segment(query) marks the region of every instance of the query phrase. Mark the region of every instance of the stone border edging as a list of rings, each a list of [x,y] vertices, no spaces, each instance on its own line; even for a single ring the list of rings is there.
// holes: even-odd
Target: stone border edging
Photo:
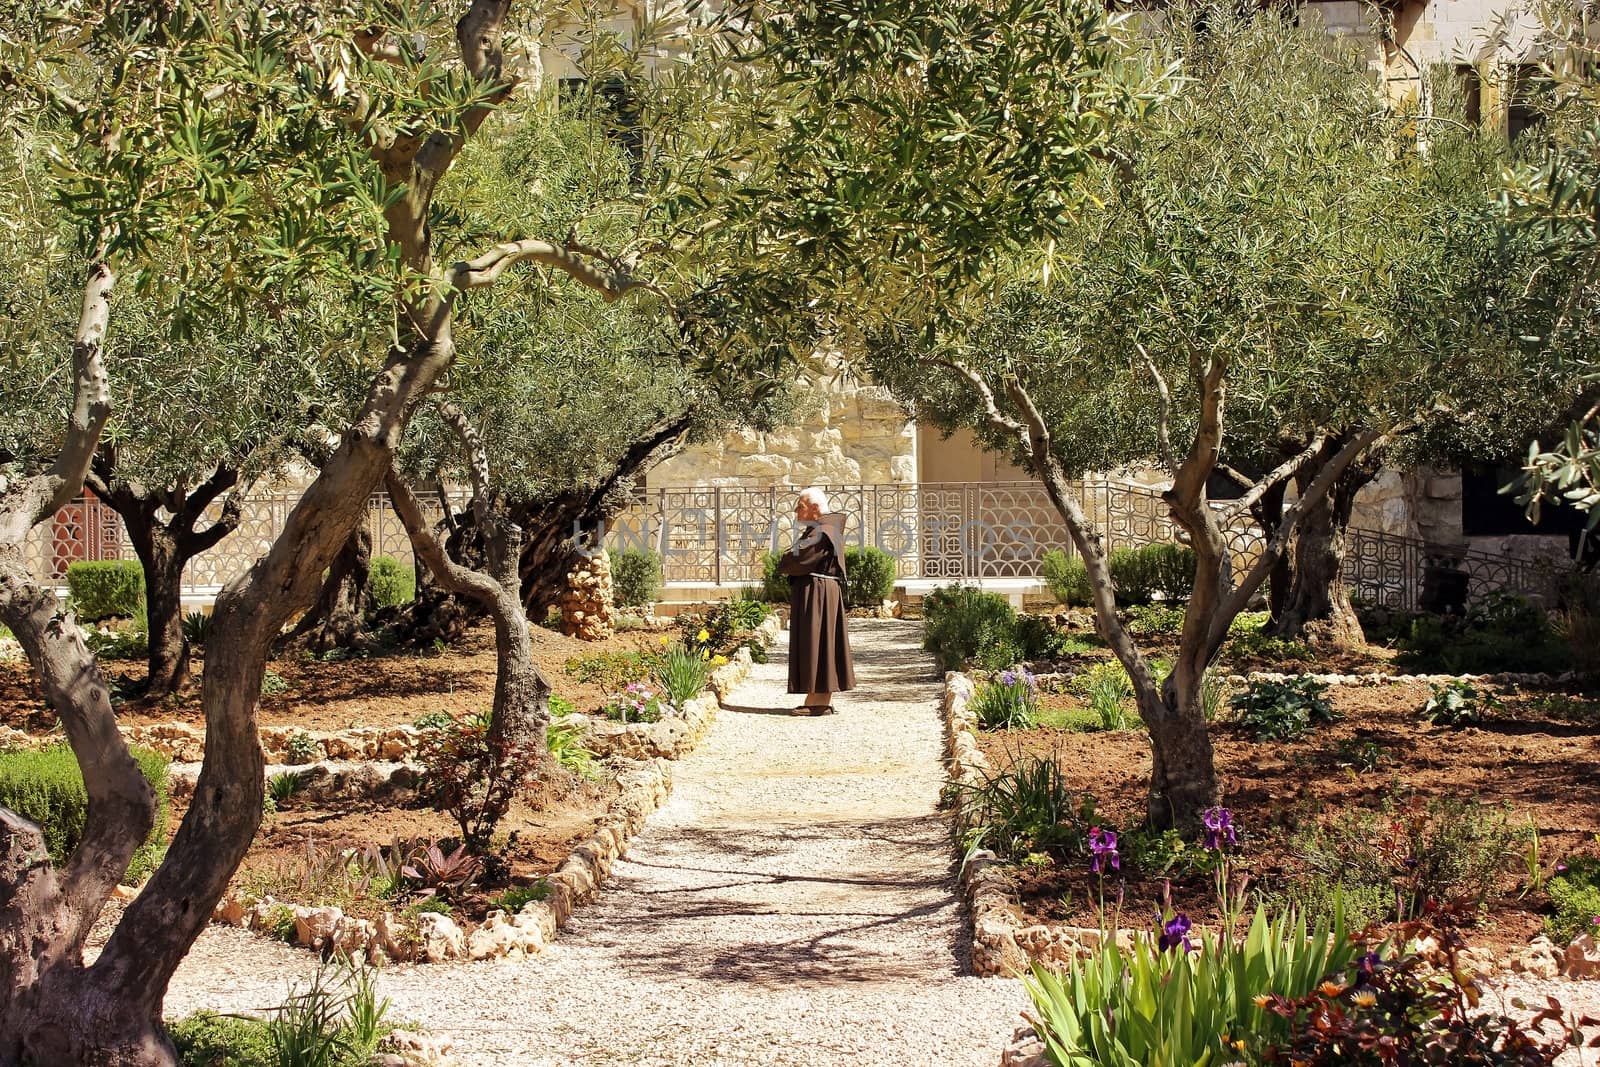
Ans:
[[[295,924],[295,942],[318,951],[332,949],[376,963],[385,958],[401,962],[437,962],[526,956],[540,952],[568,922],[575,907],[593,900],[616,860],[623,856],[632,837],[671,793],[672,775],[670,759],[660,756],[633,762],[635,767],[617,774],[621,791],[594,832],[577,845],[546,880],[552,890],[547,900],[527,902],[514,917],[497,908],[468,933],[448,914],[425,912],[419,915],[415,932],[387,911],[376,920],[353,918],[335,907],[316,908],[265,899],[251,902],[241,894],[229,894],[215,908],[213,920],[260,931],[287,908]],[[714,722],[721,698],[746,679],[754,663],[748,648],[741,648],[734,658],[711,673],[708,689],[686,703],[675,738],[673,759],[688,754]],[[772,614],[754,631],[763,648],[774,643],[782,623]],[[626,724],[640,736],[670,720],[647,724]]]
[[[1327,686],[1377,686],[1412,683],[1439,684],[1462,682],[1490,685],[1521,686],[1540,688],[1586,682],[1600,681],[1600,675],[1590,672],[1567,671],[1558,674],[1540,673],[1450,674],[1411,674],[1376,672],[1357,674],[1335,674],[1252,671],[1245,674],[1227,674],[1221,678],[1230,685],[1245,685],[1257,681],[1280,682],[1295,678],[1308,677]],[[1033,675],[1039,683],[1065,684],[1077,675],[1053,670]],[[1114,662],[1114,660],[1098,659],[1094,662]]]
[[[1013,884],[992,850],[978,850],[968,858],[960,874],[961,891],[973,919],[973,971],[980,976],[1014,976],[1026,971],[1031,961],[1060,967],[1097,949],[1105,935],[1101,929],[1049,924],[1024,925]],[[1485,949],[1469,949],[1463,958],[1478,975],[1486,977],[1505,971],[1551,980],[1562,975],[1575,979],[1600,977],[1600,942],[1590,934],[1579,934],[1564,951],[1542,934],[1506,959],[1498,959]],[[982,782],[990,766],[976,743],[977,719],[968,706],[976,690],[971,677],[954,671],[946,673],[941,708],[945,734],[945,768],[954,786],[951,806],[959,821],[964,788]],[[1121,929],[1115,933],[1118,944],[1128,948],[1144,931]]]

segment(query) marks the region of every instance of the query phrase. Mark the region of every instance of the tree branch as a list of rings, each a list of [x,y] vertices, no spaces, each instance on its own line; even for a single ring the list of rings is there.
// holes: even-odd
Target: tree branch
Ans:
[[[502,592],[498,582],[490,576],[455,563],[431,531],[416,495],[391,461],[385,475],[385,485],[392,504],[406,531],[418,560],[426,566],[441,586],[451,592],[469,597],[489,607]]]
[[[103,363],[103,347],[110,311],[109,297],[115,283],[115,275],[107,262],[101,261],[90,266],[72,349],[74,384],[73,407],[69,415],[64,443],[49,473],[50,491],[34,509],[31,522],[36,523],[55,513],[80,493],[98,447],[100,435],[110,414],[109,380]]]
[[[1251,485],[1243,496],[1233,502],[1219,517],[1219,521],[1224,525],[1248,511],[1268,492],[1278,484],[1293,476],[1306,466],[1331,439],[1331,435],[1325,433],[1316,436],[1306,449],[1292,457]]]
[[[492,502],[491,472],[487,452],[481,437],[463,412],[452,403],[441,401],[437,406],[441,416],[461,442],[465,453],[472,485],[472,505],[480,522],[486,522]]]
[[[1203,498],[1204,486],[1220,457],[1223,412],[1226,392],[1226,360],[1212,354],[1200,374],[1200,416],[1191,448],[1174,474],[1171,498],[1180,508],[1193,509]]]
[[[452,289],[458,291],[486,287],[495,283],[506,269],[519,262],[531,261],[555,268],[598,293],[608,302],[613,302],[633,290],[644,289],[666,298],[665,292],[650,283],[635,278],[625,269],[616,264],[607,262],[605,267],[597,266],[594,259],[606,260],[590,250],[571,242],[559,246],[543,240],[526,239],[499,244],[473,259],[456,263],[449,269],[447,280]]]
[[[1029,438],[1026,428],[1014,418],[1003,413],[999,408],[993,391],[980,373],[961,362],[926,356],[921,362],[946,368],[964,379],[978,395],[984,405],[986,417],[990,427],[1000,433],[1015,436],[1019,448],[1027,455]]]
[[[1169,475],[1176,475],[1177,465],[1170,437],[1170,424],[1171,396],[1166,380],[1142,343],[1134,342],[1156,384],[1160,399],[1158,430],[1158,446],[1161,460]]]

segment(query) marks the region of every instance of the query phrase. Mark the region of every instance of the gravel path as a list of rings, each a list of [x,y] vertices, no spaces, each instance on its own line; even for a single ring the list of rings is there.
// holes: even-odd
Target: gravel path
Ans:
[[[954,893],[946,823],[934,812],[941,783],[937,680],[913,622],[861,621],[852,623],[859,689],[837,699],[838,716],[789,717],[784,643],[733,695],[697,751],[676,767],[673,796],[635,840],[598,901],[580,910],[543,958],[390,969],[379,982],[398,1015],[454,1037],[457,1057],[466,1065],[802,1065],[994,1067],[1025,1003],[1019,982],[969,977],[963,956],[968,935]],[[169,1017],[199,1009],[250,1010],[280,1002],[286,985],[313,969],[307,954],[229,928],[211,927],[181,967],[166,998]]]

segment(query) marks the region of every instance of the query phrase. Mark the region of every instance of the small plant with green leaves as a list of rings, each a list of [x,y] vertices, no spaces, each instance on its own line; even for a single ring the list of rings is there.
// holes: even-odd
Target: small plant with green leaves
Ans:
[[[288,762],[296,765],[316,762],[321,757],[321,745],[305,731],[297,731],[285,742],[285,755]]]
[[[208,613],[201,611],[191,611],[184,616],[182,627],[183,637],[190,645],[203,648],[208,638],[212,619]]]
[[[370,562],[367,583],[367,591],[375,607],[380,609],[394,607],[410,602],[415,598],[416,586],[416,576],[414,568],[405,565],[395,558],[384,555],[373,556]]]
[[[1325,695],[1329,686],[1308,675],[1300,675],[1279,681],[1260,679],[1251,682],[1245,691],[1232,697],[1230,704],[1239,723],[1258,741],[1285,740],[1299,737],[1316,725],[1335,721],[1332,705]]]
[[[1128,702],[1133,698],[1133,690],[1125,670],[1116,660],[1108,660],[1095,664],[1074,681],[1099,721],[1101,729],[1109,731],[1129,729]]]
[[[525,905],[531,902],[547,900],[551,894],[551,887],[547,880],[540,878],[531,884],[523,886],[515,886],[490,899],[489,907],[501,909],[512,915],[518,914]]]
[[[1120,834],[1120,853],[1134,869],[1152,877],[1212,872],[1220,854],[1213,850],[1192,847],[1176,829],[1160,830],[1140,827]]]
[[[1222,675],[1216,669],[1208,668],[1203,675],[1200,694],[1203,718],[1210,723],[1216,719],[1228,696],[1228,686]]]
[[[656,670],[657,681],[666,692],[672,704],[680,708],[705,688],[712,668],[708,654],[694,652],[680,644],[669,646],[662,655]]]
[[[1485,713],[1493,710],[1496,705],[1494,695],[1481,692],[1467,680],[1458,679],[1431,686],[1431,694],[1421,709],[1421,717],[1432,725],[1459,728],[1480,723]]]
[[[1560,945],[1583,933],[1588,933],[1600,939],[1600,857],[1572,857],[1557,865],[1556,872],[1544,885],[1555,913],[1545,918],[1545,932]]]
[[[582,779],[593,780],[599,778],[600,772],[594,753],[583,744],[583,729],[554,716],[546,730],[547,749],[551,757],[560,767]]]
[[[1315,652],[1305,643],[1296,639],[1277,637],[1256,631],[1244,633],[1231,639],[1228,648],[1231,655],[1237,658],[1259,659],[1276,663],[1293,661],[1304,662],[1314,660]]]
[[[272,671],[266,671],[263,675],[260,690],[262,696],[279,696],[289,692],[289,687],[287,680],[279,673]]]
[[[628,684],[621,692],[610,697],[600,710],[607,719],[623,723],[651,723],[659,721],[663,716],[672,713],[674,709],[661,695],[642,682]]]
[[[1136,637],[1175,636],[1181,633],[1185,615],[1184,609],[1162,605],[1143,605],[1128,608],[1126,614],[1126,629]]]
[[[1335,761],[1337,766],[1356,775],[1373,773],[1389,756],[1387,749],[1379,742],[1370,739],[1354,738],[1347,738],[1340,741],[1335,750]]]
[[[423,713],[414,720],[413,724],[414,728],[420,731],[446,729],[454,722],[453,716],[447,711],[441,709]]]
[[[297,772],[285,771],[273,775],[268,778],[266,792],[267,796],[272,802],[272,811],[278,811],[285,809],[294,796],[302,789],[304,782],[301,774]]]
[[[1068,786],[1055,759],[1028,757],[1015,760],[1006,768],[984,777],[983,781],[954,786],[961,799],[959,829],[964,847],[969,851],[988,847],[1001,856],[1014,859],[1032,852],[1046,852],[1062,857],[1085,855],[1095,805],[1092,797],[1076,795]]]
[[[971,708],[980,726],[987,729],[1026,729],[1035,726],[1039,711],[1037,679],[1025,668],[1018,667],[1003,671],[981,685],[973,697]]]
[[[656,669],[659,657],[651,653],[630,651],[600,653],[569,658],[564,665],[565,673],[580,683],[593,683],[608,691],[619,690],[628,684],[648,679]]]

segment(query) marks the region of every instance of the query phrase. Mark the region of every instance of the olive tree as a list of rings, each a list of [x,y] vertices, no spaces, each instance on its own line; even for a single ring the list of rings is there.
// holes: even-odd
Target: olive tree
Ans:
[[[612,300],[644,288],[639,264],[604,256],[580,237],[497,233],[448,256],[435,244],[436,196],[463,148],[513,95],[516,74],[505,45],[517,29],[508,0],[475,0],[452,11],[426,3],[302,5],[259,0],[218,11],[208,6],[67,5],[64,22],[48,25],[13,5],[1,25],[37,28],[32,40],[4,39],[2,83],[22,84],[71,131],[60,160],[61,213],[83,237],[91,284],[71,349],[77,386],[58,455],[46,470],[8,478],[0,505],[0,617],[19,637],[67,731],[92,792],[84,840],[61,871],[50,866],[36,828],[8,814],[0,828],[0,1036],[0,1062],[174,1064],[176,1057],[160,1026],[161,1003],[174,970],[211,915],[261,821],[264,774],[256,711],[267,656],[284,623],[314,599],[323,570],[362,519],[368,494],[383,480],[412,413],[438,389],[455,361],[456,310],[470,296],[535,264],[570,277]],[[313,279],[341,278],[349,299],[388,329],[384,352],[351,354],[365,369],[368,384],[338,433],[338,442],[266,553],[218,595],[201,691],[206,727],[205,758],[193,798],[162,865],[127,910],[93,965],[82,962],[83,939],[153,816],[153,803],[118,734],[105,688],[70,619],[20,564],[26,530],[76,493],[99,442],[109,396],[99,355],[113,271],[124,262],[139,288],[157,293],[168,280],[142,270],[168,254],[191,269],[171,310],[173,328],[297,299]],[[40,71],[41,42],[62,56],[60,70]]]

